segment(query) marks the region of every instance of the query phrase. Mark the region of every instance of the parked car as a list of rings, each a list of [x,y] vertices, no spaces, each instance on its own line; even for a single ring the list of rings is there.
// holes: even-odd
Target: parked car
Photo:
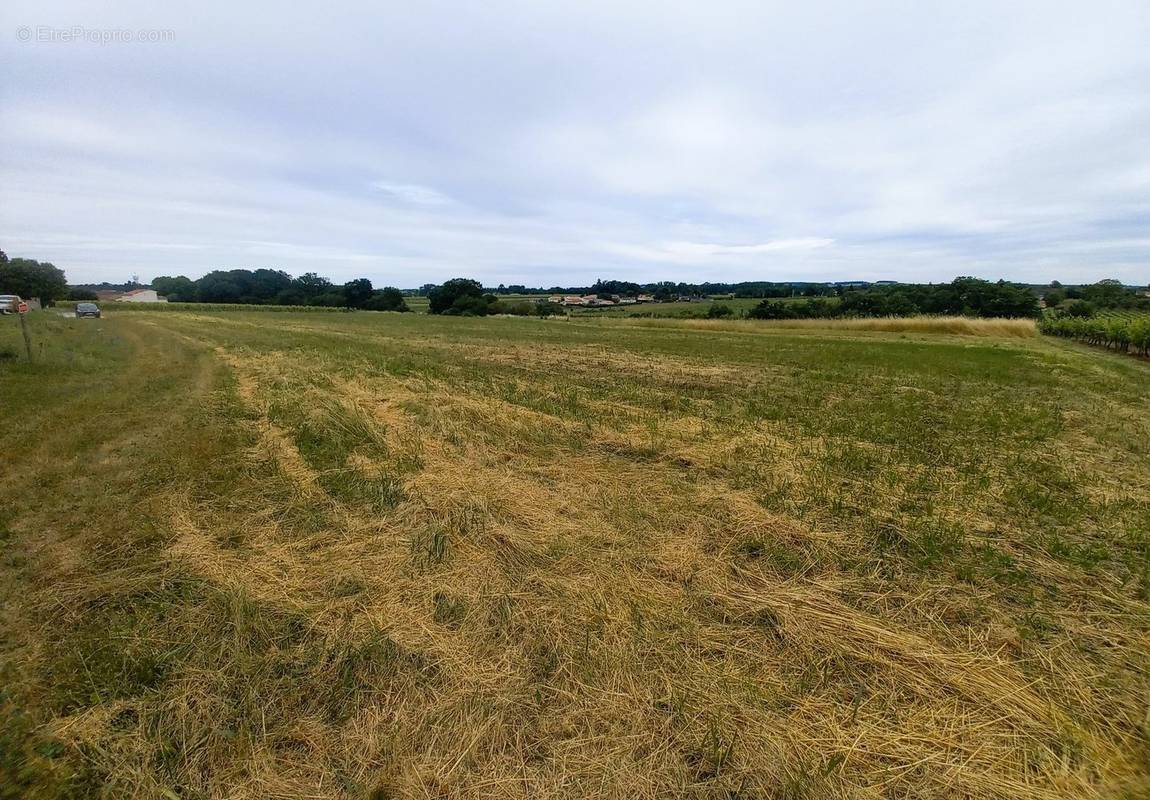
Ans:
[[[96,304],[88,302],[82,302],[76,304],[75,311],[76,318],[90,317],[95,318],[101,318],[101,312]]]
[[[18,306],[21,301],[20,297],[16,295],[0,295],[0,314],[13,314],[18,313]]]

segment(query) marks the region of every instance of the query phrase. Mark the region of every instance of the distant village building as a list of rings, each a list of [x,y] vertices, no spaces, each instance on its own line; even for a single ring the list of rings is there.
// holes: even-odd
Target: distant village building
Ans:
[[[597,294],[580,296],[576,295],[553,295],[548,298],[548,302],[570,306],[599,307],[619,305],[628,305],[654,301],[653,296],[641,294],[635,297],[624,297],[617,295],[612,295],[608,298],[601,297]]]
[[[151,289],[137,289],[122,294],[111,299],[117,302],[164,303],[168,302],[166,298],[159,296],[155,290]]]

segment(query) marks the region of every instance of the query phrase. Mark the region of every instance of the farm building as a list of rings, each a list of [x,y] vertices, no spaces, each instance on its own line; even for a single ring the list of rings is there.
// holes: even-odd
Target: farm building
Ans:
[[[167,302],[167,299],[158,295],[156,291],[152,289],[136,289],[122,294],[111,299],[117,302],[139,302],[162,303]]]

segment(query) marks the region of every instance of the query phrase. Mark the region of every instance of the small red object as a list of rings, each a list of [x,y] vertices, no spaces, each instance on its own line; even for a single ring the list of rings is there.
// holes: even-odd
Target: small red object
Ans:
[[[20,302],[17,307],[18,313],[22,314],[26,314],[28,311],[28,304],[25,302]]]

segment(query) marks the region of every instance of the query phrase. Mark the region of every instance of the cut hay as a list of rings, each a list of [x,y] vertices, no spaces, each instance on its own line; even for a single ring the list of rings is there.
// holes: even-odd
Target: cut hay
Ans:
[[[154,373],[108,368],[79,412],[64,391],[45,392],[22,413],[46,416],[52,448],[33,463],[38,478],[14,474],[4,490],[42,502],[17,504],[3,570],[4,642],[11,642],[14,691],[37,720],[18,752],[53,753],[112,796],[379,798],[1023,798],[1138,796],[1148,784],[1145,702],[1150,690],[1150,578],[1145,574],[1148,377],[1042,341],[837,335],[709,336],[709,330],[768,331],[778,324],[649,320],[557,325],[546,321],[275,316],[166,313],[116,319],[127,355],[146,357]],[[81,471],[60,458],[96,439],[100,448]],[[131,439],[85,420],[123,419]]]
[[[1038,335],[1034,321],[1029,319],[912,316],[902,317],[833,319],[765,320],[630,319],[615,321],[611,323],[658,328],[677,328],[744,332],[778,330],[910,333],[1015,338],[1030,338]]]

